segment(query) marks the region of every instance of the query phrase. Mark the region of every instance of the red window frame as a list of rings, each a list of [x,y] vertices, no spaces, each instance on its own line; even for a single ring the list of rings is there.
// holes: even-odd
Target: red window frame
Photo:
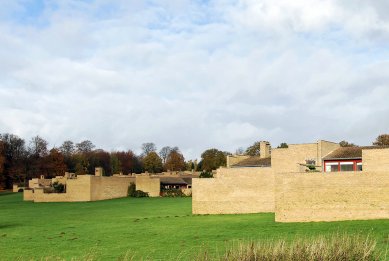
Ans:
[[[357,165],[358,163],[362,163],[362,159],[351,159],[349,160],[324,160],[324,172],[328,171],[327,170],[326,167],[326,163],[338,163],[338,172],[342,171],[341,170],[341,164],[339,163],[346,162],[353,162],[353,171],[357,171]]]

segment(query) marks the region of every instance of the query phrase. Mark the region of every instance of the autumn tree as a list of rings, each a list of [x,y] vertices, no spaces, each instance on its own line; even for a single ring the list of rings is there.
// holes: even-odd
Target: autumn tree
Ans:
[[[2,180],[3,187],[10,188],[12,187],[12,183],[15,182],[23,183],[25,181],[27,174],[27,166],[26,162],[27,156],[27,151],[25,147],[25,141],[17,136],[12,134],[5,133],[0,135],[0,139],[2,143],[3,151],[2,155],[4,161],[3,166],[2,176],[1,180]]]
[[[180,150],[172,150],[167,157],[164,167],[165,167],[165,170],[176,171],[180,171],[185,170],[186,167],[185,162],[184,156],[178,151]]]
[[[155,151],[152,151],[143,158],[142,163],[143,161],[143,166],[146,172],[147,171],[153,173],[157,173],[161,172],[163,168],[162,161],[162,160]]]
[[[58,149],[54,148],[52,149],[51,149],[48,156],[46,157],[45,162],[46,176],[49,177],[53,177],[63,175],[66,171],[66,166],[63,155]]]
[[[142,171],[142,164],[138,157],[130,150],[126,152],[122,151],[120,152],[115,152],[115,154],[118,158],[120,162],[122,171],[124,174],[135,173],[141,173]]]
[[[209,171],[214,170],[220,167],[221,166],[226,166],[226,153],[225,153],[214,148],[213,149],[209,149],[205,151],[201,154],[201,161],[199,165],[201,165],[201,170],[204,170]]]
[[[342,147],[355,147],[356,145],[347,141],[343,140],[340,142],[339,141],[339,145]]]
[[[255,142],[254,144],[250,146],[246,149],[245,154],[251,156],[256,156],[260,155],[260,142]]]
[[[380,146],[389,146],[389,134],[382,134],[377,137],[375,142],[373,142],[373,145]]]

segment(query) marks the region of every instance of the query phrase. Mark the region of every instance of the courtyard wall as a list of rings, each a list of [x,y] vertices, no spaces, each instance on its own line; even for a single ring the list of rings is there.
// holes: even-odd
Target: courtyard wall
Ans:
[[[387,171],[389,176],[389,149],[387,148],[379,148],[375,149],[363,149],[362,152],[362,162],[363,170],[366,171]]]
[[[249,213],[274,212],[275,203],[274,200],[274,176],[271,168],[258,167],[254,168],[219,168],[215,178],[210,178],[192,179],[192,214],[226,214]]]
[[[278,174],[275,179],[276,185],[275,221],[280,222],[298,222],[321,221],[357,220],[378,219],[389,219],[389,172],[382,172],[364,171],[359,172],[305,173],[292,173]]]
[[[160,187],[160,178],[152,177],[149,175],[137,175],[136,178],[136,190],[141,190],[148,193],[150,197],[159,197],[161,188]]]

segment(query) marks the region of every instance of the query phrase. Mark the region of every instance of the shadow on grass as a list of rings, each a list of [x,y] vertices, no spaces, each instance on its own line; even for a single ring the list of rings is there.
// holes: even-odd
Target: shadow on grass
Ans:
[[[15,192],[9,191],[0,191],[0,196],[3,196],[12,194]]]
[[[20,224],[16,223],[10,223],[8,224],[0,224],[0,229],[12,228],[21,226]]]

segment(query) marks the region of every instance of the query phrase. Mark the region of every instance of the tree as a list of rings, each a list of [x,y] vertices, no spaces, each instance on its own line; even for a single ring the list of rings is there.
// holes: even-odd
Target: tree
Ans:
[[[389,146],[389,134],[382,134],[377,137],[375,142],[373,142],[373,145],[380,146]]]
[[[247,148],[245,154],[251,156],[256,156],[260,155],[260,142],[255,142],[255,143]]]
[[[201,154],[201,161],[199,165],[201,165],[201,170],[204,170],[209,171],[214,170],[220,167],[221,166],[226,166],[226,157],[225,153],[214,148],[213,149],[209,149],[205,151]]]
[[[110,158],[111,169],[113,174],[116,174],[122,172],[121,162],[120,161],[116,153],[111,153]]]
[[[29,145],[29,152],[33,157],[38,158],[44,157],[48,155],[48,151],[47,146],[48,146],[48,142],[39,136],[36,136],[32,138]]]
[[[5,158],[4,145],[3,141],[0,140],[0,188],[4,188],[5,186],[5,181],[4,170]]]
[[[88,160],[86,156],[87,155],[82,154],[78,154],[74,157],[76,164],[75,169],[75,173],[78,175],[87,174],[88,172],[89,165],[90,165]]]
[[[52,150],[51,148],[49,155],[46,157],[45,162],[46,172],[46,176],[53,177],[63,175],[66,170],[66,165],[64,159],[64,157],[61,152],[57,149],[53,148]]]
[[[355,147],[356,145],[352,143],[350,143],[344,140],[343,139],[340,143],[339,141],[339,145],[342,147]]]
[[[165,164],[169,154],[171,153],[172,149],[171,147],[167,146],[164,147],[160,150],[159,155],[161,157],[163,164]]]
[[[138,157],[130,150],[126,151],[128,152],[121,151],[123,152],[117,152],[115,153],[119,160],[121,165],[122,171],[122,172],[126,174],[133,173],[141,173],[142,171],[142,165]]]
[[[76,144],[76,148],[78,153],[87,153],[92,151],[95,147],[95,146],[92,142],[88,140],[85,140],[81,142]]]
[[[209,171],[202,171],[199,176],[199,178],[213,178],[213,173]]]
[[[73,142],[69,140],[67,140],[63,142],[63,143],[59,148],[59,150],[62,154],[64,157],[64,163],[65,161],[67,171],[71,172],[75,172],[77,170],[75,170],[77,162],[76,163],[76,158],[75,154],[76,150],[75,146]]]
[[[25,146],[25,141],[17,136],[12,134],[5,133],[5,134],[0,135],[0,139],[2,143],[3,150],[2,155],[4,163],[3,164],[3,168],[1,180],[2,184],[0,185],[6,188],[12,188],[12,183],[16,181],[20,183],[24,182],[27,176],[27,152]]]
[[[288,148],[288,144],[284,142],[283,142],[276,148]]]
[[[148,143],[143,143],[142,146],[142,156],[147,156],[149,153],[154,152],[157,150],[157,149],[154,143],[150,142]]]
[[[176,171],[180,171],[185,170],[185,161],[184,157],[179,151],[175,150],[174,150],[170,152],[167,158],[165,165],[165,170]]]
[[[147,171],[153,173],[158,173],[162,171],[163,167],[162,163],[162,159],[160,158],[156,152],[152,151],[143,158],[143,166],[146,172]]]
[[[240,147],[236,149],[235,154],[238,155],[243,155],[245,150],[244,149],[243,147]]]
[[[96,166],[97,167],[102,167],[104,171],[104,176],[111,176],[112,174],[110,153],[107,152],[101,149],[100,149],[84,154],[86,155],[89,162],[88,171],[88,173],[93,174],[94,174]]]
[[[73,142],[69,140],[65,141],[64,141],[62,145],[59,148],[60,152],[66,157],[70,157],[75,151],[75,147]]]
[[[28,159],[28,167],[29,176],[32,177],[38,177],[43,174],[48,175],[47,171],[46,158],[48,155],[48,142],[39,136],[34,136],[30,141],[28,151],[29,152]]]

